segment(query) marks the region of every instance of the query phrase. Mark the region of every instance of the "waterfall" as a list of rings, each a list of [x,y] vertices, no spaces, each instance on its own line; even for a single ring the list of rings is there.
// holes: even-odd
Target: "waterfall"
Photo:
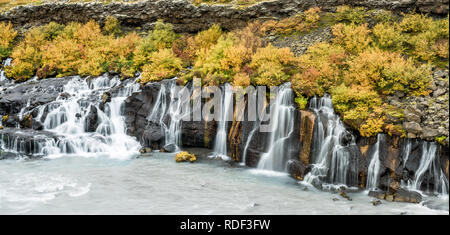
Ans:
[[[228,158],[227,153],[227,130],[228,124],[227,126],[228,121],[233,121],[229,119],[232,117],[233,107],[233,93],[231,85],[227,83],[223,88],[223,92],[220,109],[220,120],[218,120],[218,127],[214,145],[213,153],[212,156],[219,157],[227,159]]]
[[[347,144],[342,143],[341,139],[345,136],[350,136],[351,140],[351,144],[355,144],[354,139],[346,130],[338,115],[335,115],[330,96],[326,94],[319,99],[316,97],[312,98],[310,102],[310,108],[315,114],[317,118],[316,134],[315,135],[315,147],[316,151],[312,154],[312,162],[313,162],[311,171],[305,176],[304,181],[309,184],[314,184],[328,180],[330,183],[347,185],[349,181],[348,173],[350,169],[349,165],[350,159],[350,154],[345,148]]]
[[[433,189],[428,188],[428,190],[435,193],[448,194],[449,183],[445,176],[440,167],[438,154],[437,147],[437,143],[430,143],[424,142],[422,146],[422,154],[420,162],[419,167],[416,172],[412,184],[413,189],[420,190],[423,183],[427,183],[427,187],[429,182],[424,182],[425,177],[429,180],[431,176],[433,179]]]
[[[110,79],[107,75],[104,75],[91,80],[83,79],[79,77],[67,78],[65,79],[72,79],[64,86],[63,91],[55,101],[41,106],[36,107],[38,114],[34,120],[43,122],[44,129],[41,133],[46,133],[54,136],[48,137],[34,138],[31,154],[54,157],[71,154],[79,156],[92,156],[105,155],[114,158],[127,158],[133,154],[137,153],[140,147],[139,143],[133,138],[126,134],[126,128],[122,111],[123,104],[127,96],[139,90],[139,84],[131,81],[123,85],[118,77]],[[103,104],[103,109],[100,101],[103,94],[113,88],[117,89],[116,95],[112,97],[110,102]],[[3,145],[10,145],[5,149],[20,152],[25,149],[18,144],[11,145],[3,140]],[[33,131],[25,130],[27,135],[33,134]],[[22,142],[23,138],[19,136],[17,141]],[[26,115],[25,110],[21,115]]]
[[[243,154],[242,161],[241,165],[246,165],[246,159],[249,145],[250,145],[251,140],[252,140],[255,133],[259,128],[259,122],[255,120],[253,128],[250,132],[247,139],[246,143],[243,150]]]
[[[380,145],[380,141],[384,141],[384,135],[378,133],[377,137],[377,141],[374,147],[374,152],[371,159],[368,169],[367,178],[366,188],[370,190],[372,189],[376,189],[378,185],[380,167],[381,163],[379,157]]]
[[[190,109],[182,109],[189,106],[189,96],[185,97],[182,95],[191,93],[188,86],[181,87],[176,85],[176,78],[165,83],[161,83],[157,98],[154,105],[147,118],[148,122],[153,122],[160,126],[165,135],[165,141],[164,145],[174,145],[177,149],[174,151],[179,151],[181,144],[181,135],[182,137],[181,126],[182,118],[190,114]],[[166,116],[170,119],[167,121]],[[170,99],[168,103],[168,98]]]
[[[403,153],[404,153],[403,160],[403,168],[407,167],[406,166],[406,164],[409,158],[409,156],[411,152],[411,146],[412,144],[410,139],[406,139],[406,145],[404,146]]]
[[[270,106],[271,114],[270,121],[272,125],[271,130],[267,144],[268,150],[266,153],[262,154],[261,158],[258,164],[258,169],[277,171],[285,171],[285,164],[288,159],[286,159],[288,155],[289,147],[287,144],[289,137],[293,134],[294,128],[294,113],[295,109],[293,105],[293,93],[289,82],[279,87],[279,90],[274,103]]]
[[[5,72],[2,70],[0,70],[0,83],[7,81],[5,82],[9,81],[8,80],[6,76],[5,77]],[[10,66],[12,59],[10,58],[8,58],[2,62],[3,66]]]

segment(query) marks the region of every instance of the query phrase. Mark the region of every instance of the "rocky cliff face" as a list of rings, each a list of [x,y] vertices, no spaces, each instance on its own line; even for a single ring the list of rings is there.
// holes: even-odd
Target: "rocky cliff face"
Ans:
[[[11,21],[15,26],[26,27],[34,25],[40,25],[55,21],[59,23],[66,23],[72,21],[86,22],[92,19],[103,24],[107,16],[113,16],[120,20],[124,26],[135,28],[139,27],[143,30],[151,29],[158,18],[174,25],[177,32],[196,32],[207,28],[216,23],[220,24],[222,28],[229,30],[238,27],[242,27],[249,21],[255,19],[281,18],[286,17],[316,6],[320,7],[325,11],[332,11],[336,6],[345,4],[355,6],[362,6],[374,9],[378,8],[396,11],[407,11],[416,10],[420,12],[445,15],[449,12],[448,0],[403,0],[399,1],[387,0],[383,1],[373,0],[318,0],[314,1],[308,0],[279,0],[265,1],[248,7],[242,8],[231,5],[211,5],[203,4],[196,6],[187,0],[156,0],[131,3],[111,3],[107,4],[97,3],[46,3],[41,5],[25,6],[20,6],[0,15],[0,21]]]

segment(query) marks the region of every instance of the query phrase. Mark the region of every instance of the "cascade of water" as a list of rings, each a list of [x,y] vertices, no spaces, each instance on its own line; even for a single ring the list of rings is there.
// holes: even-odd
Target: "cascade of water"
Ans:
[[[378,184],[380,167],[381,163],[379,158],[380,142],[384,140],[384,135],[380,134],[378,134],[377,139],[377,141],[374,147],[375,150],[372,156],[368,169],[367,179],[366,188],[370,190],[372,189],[376,189]]]
[[[318,100],[316,97],[312,98],[310,102],[310,109],[316,114],[317,122],[315,140],[315,146],[316,152],[312,155],[313,166],[310,172],[305,176],[304,181],[309,184],[313,184],[315,181],[324,182],[330,174],[329,181],[335,184],[347,184],[349,179],[347,176],[349,169],[349,155],[340,141],[340,138],[344,135],[348,134],[338,115],[335,115],[330,96],[326,94]],[[352,135],[352,140],[350,144],[354,144],[354,139]],[[326,126],[324,126],[323,122],[326,122]]]
[[[0,83],[6,81],[8,81],[8,79],[6,78],[4,70],[0,70]],[[3,66],[10,66],[12,59],[10,58],[7,59],[3,61]]]
[[[227,158],[227,127],[228,127],[227,123],[229,120],[230,112],[233,112],[233,93],[232,88],[230,84],[225,84],[223,91],[222,90],[223,94],[221,102],[220,117],[217,132],[215,139],[215,142],[213,151],[213,155],[217,157],[223,157]]]
[[[190,100],[190,96],[183,96],[186,94],[190,94],[189,86],[180,87],[176,85],[176,79],[173,79],[167,83],[162,83],[155,103],[147,119],[150,122],[158,124],[162,129],[165,135],[165,145],[175,145],[177,151],[179,151],[179,147],[181,144],[181,124],[183,117],[190,114],[190,110],[188,109]],[[167,91],[169,91],[169,95],[170,101],[168,102]],[[165,117],[169,117],[169,121],[167,122]]]
[[[250,145],[251,140],[252,140],[255,133],[259,128],[259,122],[257,121],[255,121],[253,128],[250,132],[247,139],[246,143],[243,150],[243,154],[242,161],[241,165],[245,165],[246,163],[246,159],[249,145]]]
[[[181,134],[182,136],[181,127],[181,122],[183,117],[190,114],[190,109],[183,109],[190,106],[189,105],[190,100],[189,97],[183,97],[184,93],[189,93],[189,88],[186,86],[180,89],[179,88],[174,81],[171,86],[170,93],[171,99],[169,107],[169,112],[170,120],[168,128],[165,131],[165,141],[166,145],[169,144],[174,144],[178,150],[181,143]]]
[[[403,160],[403,167],[405,168],[407,162],[409,158],[409,156],[411,152],[411,146],[412,144],[410,139],[406,139],[406,145],[404,147],[403,151],[404,155]]]
[[[119,88],[118,94],[114,97],[108,103],[104,104],[104,112],[101,108],[100,98],[103,93],[120,84],[120,78],[115,78],[111,79],[104,75],[88,81],[79,77],[72,78],[64,87],[62,94],[54,102],[38,107],[38,114],[36,120],[42,120],[44,112],[48,111],[43,122],[44,130],[54,134],[57,138],[44,138],[34,144],[32,154],[54,157],[60,155],[73,154],[81,156],[86,156],[105,155],[116,158],[127,158],[131,155],[138,152],[140,145],[135,139],[126,134],[126,128],[122,114],[122,106],[124,101],[131,93],[139,90],[139,84],[131,82],[126,84],[124,88]],[[7,150],[22,150],[21,146],[10,146]],[[88,125],[95,129],[88,131]]]
[[[416,172],[413,180],[412,187],[417,190],[420,190],[425,177],[426,178],[433,177],[433,187],[432,191],[435,193],[440,193],[445,195],[448,194],[449,183],[441,169],[439,165],[439,161],[437,147],[436,143],[430,143],[424,142],[422,146],[422,154],[420,162],[419,167]]]
[[[271,110],[271,115],[270,120],[272,124],[267,145],[268,147],[268,151],[262,155],[258,165],[258,169],[277,171],[285,171],[285,164],[288,159],[286,159],[289,151],[289,146],[286,145],[289,138],[293,133],[294,129],[294,113],[295,109],[293,105],[293,93],[288,82],[280,87],[274,103],[270,108]]]

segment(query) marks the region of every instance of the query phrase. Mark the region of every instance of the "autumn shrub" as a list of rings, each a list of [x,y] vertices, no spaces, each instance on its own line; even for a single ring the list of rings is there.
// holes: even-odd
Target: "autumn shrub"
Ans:
[[[39,30],[41,34],[43,34],[44,39],[48,41],[52,41],[53,40],[57,37],[63,33],[64,29],[64,25],[59,24],[55,22],[50,22],[49,24],[39,27]]]
[[[328,91],[333,87],[342,82],[342,72],[347,64],[345,63],[346,57],[345,51],[341,46],[332,45],[328,43],[317,43],[308,48],[307,52],[298,58],[298,67],[302,70],[292,78],[292,86],[295,92],[299,95],[303,95],[307,97],[311,97],[315,95],[323,96],[324,93]]]
[[[134,57],[135,65],[136,69],[138,70],[149,61],[152,53],[161,49],[171,48],[174,41],[176,40],[177,36],[173,29],[173,25],[168,23],[164,23],[162,20],[158,20],[155,26],[154,30],[150,31],[147,36],[142,39],[137,46]]]
[[[348,23],[353,24],[362,24],[366,21],[366,17],[368,17],[368,13],[366,9],[362,7],[352,7],[345,5],[343,6],[339,6],[336,11],[335,16],[338,22]]]
[[[401,32],[408,33],[418,33],[423,32],[429,29],[433,22],[433,19],[422,14],[405,14],[404,17],[399,24],[399,30],[401,30]]]
[[[387,50],[401,52],[405,50],[406,49],[404,44],[406,39],[404,35],[399,31],[395,24],[389,23],[380,23],[376,25],[375,25],[372,30],[374,36],[374,40],[376,44],[376,46],[382,49]]]
[[[44,36],[41,32],[39,28],[33,28],[25,34],[24,38],[19,44],[15,46],[11,54],[12,60],[11,66],[5,66],[5,75],[18,81],[24,81],[34,76],[37,69],[41,67],[42,59],[41,51],[41,47],[47,43]]]
[[[81,62],[80,60],[82,55],[80,49],[75,41],[67,39],[60,39],[53,43],[45,45],[42,49],[42,67],[48,67],[49,71],[53,71],[57,73],[59,77],[75,74],[78,72],[77,69]]]
[[[362,136],[371,136],[382,131],[382,127],[384,123],[384,116],[382,116],[382,111],[379,107],[382,105],[382,100],[376,91],[372,90],[369,88],[355,85],[353,86],[345,86],[343,84],[332,89],[331,93],[332,97],[332,101],[335,109],[343,117],[343,121],[352,127],[359,130]]]
[[[231,80],[234,75],[233,68],[235,65],[239,66],[239,61],[243,61],[244,59],[238,57],[236,58],[232,58],[233,54],[236,50],[230,51],[233,46],[236,45],[237,38],[233,33],[229,33],[222,36],[218,39],[217,44],[213,45],[210,49],[204,49],[199,52],[197,59],[194,66],[194,72],[197,72],[201,77],[204,84],[215,85],[219,85],[223,83]],[[241,52],[237,52],[236,57],[243,54],[237,55]],[[235,72],[239,70],[239,68],[235,68]]]
[[[11,23],[6,24],[5,22],[0,22],[0,59],[4,59],[10,56],[12,49],[12,44],[17,35],[17,31],[13,29]]]
[[[270,44],[263,48],[259,48],[253,56],[251,60],[250,67],[255,70],[255,76],[254,80],[256,85],[267,86],[276,86],[288,81],[292,73],[292,69],[296,67],[294,66],[296,61],[293,53],[287,48],[276,48]]]
[[[333,43],[340,45],[350,52],[356,54],[361,52],[368,48],[372,40],[370,36],[370,31],[367,24],[358,25],[352,24],[347,25],[343,24],[338,24],[332,27],[334,39],[333,37]]]
[[[413,95],[425,95],[429,93],[428,89],[432,78],[430,68],[426,65],[416,66],[412,60],[413,59],[403,59],[400,54],[389,52],[376,50],[369,50],[362,53],[353,60],[349,62],[349,68],[344,77],[347,85],[355,84],[373,89],[383,94],[387,95],[392,94],[398,91]]]
[[[145,84],[148,82],[159,81],[163,79],[175,77],[178,72],[182,69],[182,61],[173,53],[171,49],[163,48],[156,52],[152,53],[148,64],[145,64],[142,69],[141,79],[141,83]]]
[[[302,33],[311,31],[319,26],[320,12],[320,8],[315,7],[291,17],[286,18],[278,21],[274,20],[267,21],[262,25],[262,29],[263,33],[269,32],[273,32],[279,34],[290,34],[294,32]]]
[[[105,21],[103,28],[104,33],[112,35],[117,36],[121,35],[123,33],[121,29],[120,28],[120,24],[117,18],[110,16],[108,16]]]

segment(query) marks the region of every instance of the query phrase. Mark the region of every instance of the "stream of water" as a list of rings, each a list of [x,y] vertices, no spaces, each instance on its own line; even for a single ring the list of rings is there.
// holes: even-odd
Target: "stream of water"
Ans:
[[[259,170],[242,167],[229,167],[228,163],[218,160],[206,160],[191,164],[175,163],[172,153],[154,153],[149,157],[124,159],[105,157],[88,158],[71,156],[48,160],[33,160],[29,161],[7,160],[0,161],[0,214],[402,214],[448,214],[448,199],[435,198],[433,203],[441,206],[444,210],[431,209],[420,204],[382,202],[380,206],[373,206],[371,201],[375,200],[363,193],[348,193],[354,201],[348,201],[336,194],[317,190],[311,187],[306,188],[286,175],[273,175],[259,174]]]

